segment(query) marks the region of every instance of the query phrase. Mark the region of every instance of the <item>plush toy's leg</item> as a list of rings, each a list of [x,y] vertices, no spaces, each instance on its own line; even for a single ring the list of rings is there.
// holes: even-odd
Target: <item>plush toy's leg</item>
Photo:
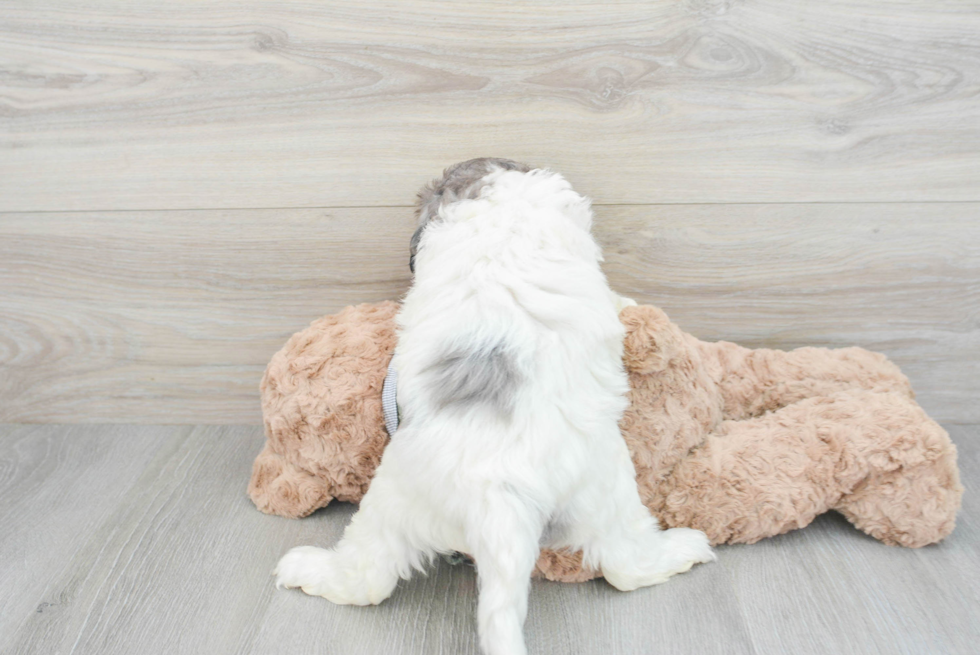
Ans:
[[[962,490],[955,487],[955,453],[945,457],[946,461],[932,462],[900,471],[875,475],[853,493],[841,499],[834,509],[839,511],[861,530],[887,544],[911,547],[919,547],[938,542],[950,534],[955,526],[955,517],[961,501]]]
[[[277,587],[300,588],[307,594],[321,596],[335,603],[360,605],[377,604],[389,597],[400,578],[409,578],[412,568],[421,568],[423,556],[414,544],[410,521],[422,519],[405,501],[403,494],[379,472],[361,503],[359,509],[347,527],[341,541],[331,550],[307,546],[294,548],[281,559],[274,572]]]
[[[820,439],[817,425],[808,425],[806,415],[797,415],[792,406],[786,417],[782,416],[783,410],[755,419],[722,423],[717,431],[676,466],[660,488],[660,501],[653,508],[666,525],[694,527],[705,532],[713,544],[730,543],[749,543],[807,525],[819,514],[828,510],[841,494],[833,478],[838,454],[833,447]],[[838,429],[834,433],[840,436],[844,430]]]
[[[581,486],[555,519],[554,537],[545,546],[583,551],[583,560],[587,567],[601,572],[611,584],[621,590],[626,591],[663,582],[675,574],[685,572],[697,563],[712,561],[715,557],[704,534],[696,530],[680,528],[661,532],[656,519],[641,502],[635,480],[635,471],[624,444],[621,452],[616,453],[617,460],[613,466],[598,462],[594,470],[601,473]]]
[[[726,422],[685,460],[678,464],[660,489],[661,495],[654,509],[666,524],[701,528],[714,543],[750,543],[809,524],[819,513],[839,508],[856,526],[887,543],[919,546],[941,540],[952,528],[961,493],[955,461],[955,450],[946,433],[904,394],[852,390],[827,397],[807,399],[754,419]]]
[[[889,545],[919,547],[940,541],[952,532],[963,493],[956,460],[957,453],[945,430],[929,418],[918,405],[893,398],[891,404],[881,406],[877,411],[883,421],[905,424],[905,429],[888,432],[878,439],[865,441],[852,451],[855,462],[866,462],[867,475],[833,506],[858,528]]]
[[[271,449],[267,442],[263,450],[254,462],[252,475],[248,488],[249,495],[259,510],[269,514],[274,514],[291,518],[298,518],[306,516],[331,502],[332,498],[324,481],[311,473],[295,466]]]
[[[900,393],[911,399],[913,394],[908,380],[898,367],[881,354],[855,347],[836,349],[805,347],[790,351],[745,348],[728,342],[707,343],[699,342],[703,363],[716,383],[724,401],[724,418],[737,420],[755,417],[805,399],[832,395],[850,389]]]

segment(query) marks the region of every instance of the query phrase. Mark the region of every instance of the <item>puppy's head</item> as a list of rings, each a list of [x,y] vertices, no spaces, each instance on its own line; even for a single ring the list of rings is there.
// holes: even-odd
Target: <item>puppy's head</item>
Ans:
[[[438,215],[441,207],[460,200],[477,199],[489,182],[486,178],[493,173],[501,171],[516,171],[524,173],[531,171],[533,167],[507,159],[484,157],[461,162],[447,168],[441,178],[432,181],[419,191],[416,206],[417,228],[410,241],[410,269],[414,273],[414,264],[422,234],[427,224]]]

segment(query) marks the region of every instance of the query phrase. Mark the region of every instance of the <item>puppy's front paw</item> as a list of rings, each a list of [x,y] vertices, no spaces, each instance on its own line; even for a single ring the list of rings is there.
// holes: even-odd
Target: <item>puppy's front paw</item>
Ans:
[[[284,556],[280,560],[272,574],[276,577],[276,588],[302,588],[304,592],[313,595],[320,595],[317,590],[327,577],[330,565],[330,551],[310,546],[300,546],[292,549]]]

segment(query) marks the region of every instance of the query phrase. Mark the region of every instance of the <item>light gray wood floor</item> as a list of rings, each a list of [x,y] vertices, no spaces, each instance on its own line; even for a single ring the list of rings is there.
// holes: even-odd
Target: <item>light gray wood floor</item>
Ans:
[[[5,654],[304,653],[333,654],[476,653],[475,621],[476,581],[473,568],[440,563],[428,574],[402,583],[390,599],[376,608],[339,607],[296,591],[276,591],[268,574],[279,556],[293,545],[335,543],[354,508],[337,504],[300,521],[262,515],[244,494],[252,460],[264,441],[259,427],[4,425],[0,429],[0,651]],[[623,594],[601,581],[574,585],[534,581],[526,632],[530,653],[707,653],[976,653],[980,637],[980,509],[974,493],[980,483],[980,426],[948,426],[959,448],[966,495],[956,531],[942,544],[917,550],[887,547],[855,530],[840,515],[826,514],[808,528],[752,545],[718,548],[719,562],[698,567],[664,585]]]

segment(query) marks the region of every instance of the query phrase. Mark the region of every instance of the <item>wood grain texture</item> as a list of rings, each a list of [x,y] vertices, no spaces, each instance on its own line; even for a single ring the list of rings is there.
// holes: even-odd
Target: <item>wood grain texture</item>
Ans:
[[[257,427],[49,426],[0,426],[0,513],[6,530],[0,536],[0,652],[16,655],[43,653],[90,655],[317,652],[359,655],[478,655],[475,628],[476,580],[473,568],[439,563],[428,574],[401,583],[391,598],[375,608],[340,606],[294,591],[275,591],[269,572],[280,555],[296,544],[335,544],[354,508],[338,503],[299,521],[259,514],[244,493],[252,459],[264,440]],[[658,587],[621,594],[603,581],[571,585],[533,581],[526,633],[530,654],[628,655],[650,652],[720,655],[924,654],[968,655],[980,638],[980,546],[980,426],[948,426],[958,447],[966,494],[956,530],[943,543],[917,550],[887,547],[855,530],[838,514],[825,515],[806,528],[750,546],[720,547],[718,562],[701,566]]]
[[[259,423],[258,382],[270,356],[294,333],[315,318],[354,303],[398,297],[409,281],[407,246],[412,229],[410,211],[342,210],[250,211],[0,215],[0,415],[11,421],[90,421],[100,415],[104,420],[179,423]]]
[[[0,8],[0,211],[403,205],[423,182],[451,162],[492,153],[562,170],[582,191],[605,203],[980,200],[980,102],[980,6],[974,1],[947,0],[934,2],[718,0],[529,3],[356,0],[211,3],[177,0],[168,3],[50,2],[40,11],[34,2],[11,0]]]
[[[286,339],[314,319],[353,303],[399,298],[408,286],[407,245],[414,223],[409,208],[13,214],[0,215],[0,419],[21,422],[259,423],[258,383],[267,361]],[[909,375],[925,409],[941,421],[966,423],[980,420],[980,381],[974,373],[980,350],[980,203],[926,203],[922,204],[682,205],[596,208],[596,232],[606,251],[606,270],[613,288],[642,302],[660,305],[686,330],[706,340],[728,339],[752,347],[863,346],[889,354]]]
[[[980,358],[980,204],[843,204],[670,206],[634,208],[599,208],[596,232],[606,251],[606,272],[613,287],[622,294],[662,307],[683,329],[706,341],[729,340],[750,347],[789,349],[805,346],[845,347],[855,345],[888,354],[910,378],[922,408],[942,422],[972,423],[980,419],[980,389],[975,372]]]
[[[105,524],[110,530],[112,514],[166,439],[179,429],[146,427],[138,432],[119,426],[82,427],[69,425],[47,430],[40,426],[3,426],[0,431],[0,566],[3,583],[0,587],[0,634],[8,637],[17,631],[25,619],[34,615],[58,614],[78,587],[92,582],[83,571],[73,568],[69,559],[75,551],[92,553],[91,531],[94,525]],[[45,589],[41,583],[60,576],[64,585],[56,590]],[[4,638],[0,636],[0,652],[8,652]]]

